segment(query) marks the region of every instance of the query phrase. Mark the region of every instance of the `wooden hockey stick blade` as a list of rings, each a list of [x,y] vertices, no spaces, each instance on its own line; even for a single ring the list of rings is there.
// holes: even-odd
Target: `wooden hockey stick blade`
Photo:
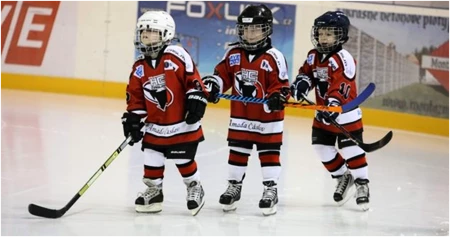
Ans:
[[[393,136],[393,132],[391,131],[389,131],[383,138],[376,142],[368,144],[362,143],[358,144],[364,151],[368,152],[372,152],[381,148],[388,144],[391,140]]]
[[[63,216],[73,205],[88,189],[103,172],[114,160],[128,144],[132,140],[131,136],[128,136],[103,164],[94,174],[74,196],[63,208],[59,209],[51,209],[40,206],[39,205],[31,204],[27,207],[30,214],[37,216],[48,218],[59,218]]]

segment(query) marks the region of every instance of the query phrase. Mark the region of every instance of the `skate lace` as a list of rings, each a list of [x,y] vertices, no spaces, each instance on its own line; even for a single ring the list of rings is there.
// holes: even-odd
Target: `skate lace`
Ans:
[[[225,195],[228,195],[234,197],[238,196],[238,195],[240,191],[240,187],[237,185],[229,184],[227,189],[225,193]]]
[[[188,187],[188,200],[195,200],[199,199],[202,191],[202,189],[200,185],[196,185],[192,187]]]
[[[343,194],[346,189],[348,185],[350,180],[350,176],[344,174],[344,175],[338,178],[338,183],[336,189],[336,193],[338,193]]]
[[[275,199],[276,195],[277,195],[277,191],[276,187],[266,187],[264,191],[262,199],[268,199],[272,200]]]
[[[153,187],[148,187],[145,192],[141,193],[143,192],[138,193],[138,197],[142,197],[149,200],[158,195],[160,190],[157,186],[151,186]]]
[[[364,184],[360,185],[356,185],[357,187],[357,198],[362,197],[367,197],[368,195],[369,190],[368,189],[368,185]]]

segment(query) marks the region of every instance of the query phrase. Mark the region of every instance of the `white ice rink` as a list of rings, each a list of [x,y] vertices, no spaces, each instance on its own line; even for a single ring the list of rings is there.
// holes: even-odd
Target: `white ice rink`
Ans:
[[[55,209],[62,208],[78,191],[119,145],[123,140],[122,127],[120,118],[125,108],[124,100],[5,90],[1,90],[2,121],[1,150],[1,235],[8,235],[449,235],[449,138],[416,134],[394,130],[393,140],[384,149],[368,154],[371,200],[369,212],[362,212],[356,204],[354,198],[342,207],[337,207],[332,198],[335,184],[315,153],[310,143],[312,118],[286,117],[281,161],[283,169],[279,184],[279,206],[277,215],[264,217],[257,206],[262,194],[261,172],[256,152],[252,153],[238,209],[232,213],[223,213],[217,200],[226,187],[228,149],[226,139],[229,110],[209,108],[202,124],[206,140],[199,147],[197,161],[205,192],[206,205],[195,218],[187,211],[185,198],[186,190],[179,173],[172,161],[166,162],[163,211],[157,214],[139,214],[134,211],[134,201],[138,192],[142,192],[146,188],[141,181],[143,173],[143,159],[138,145],[127,147],[67,213],[61,219],[48,219],[32,216],[27,209],[28,204],[33,203]],[[382,137],[389,130],[365,127],[365,142],[372,142]]]

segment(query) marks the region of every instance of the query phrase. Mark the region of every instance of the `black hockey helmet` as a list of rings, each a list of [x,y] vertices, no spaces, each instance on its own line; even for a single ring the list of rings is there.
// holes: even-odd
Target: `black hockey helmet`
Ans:
[[[268,38],[272,33],[273,23],[273,18],[272,11],[268,7],[263,4],[259,5],[251,5],[244,9],[238,17],[238,21],[236,27],[236,31],[239,37],[239,42],[241,46],[247,50],[253,51],[263,47],[266,42]]]
[[[311,31],[311,40],[316,49],[321,53],[327,54],[333,51],[339,46],[343,45],[349,39],[348,34],[350,22],[347,16],[341,11],[329,11],[315,19],[314,24]],[[330,34],[334,35],[334,40],[328,40],[330,35]],[[319,32],[320,29],[324,32]],[[320,35],[321,40],[318,39]]]

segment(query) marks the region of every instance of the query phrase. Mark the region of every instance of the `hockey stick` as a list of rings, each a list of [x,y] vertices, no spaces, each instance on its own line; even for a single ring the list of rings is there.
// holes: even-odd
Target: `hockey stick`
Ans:
[[[383,138],[376,142],[368,144],[362,142],[361,140],[354,136],[342,126],[333,119],[329,118],[330,122],[340,130],[344,135],[345,136],[352,141],[366,152],[372,152],[379,149],[383,147],[389,143],[393,136],[393,135],[392,131],[389,131]],[[313,105],[315,103],[310,100],[304,95],[303,94],[304,99],[308,104]]]
[[[355,99],[344,105],[340,106],[328,106],[318,105],[312,104],[308,105],[300,103],[290,102],[284,104],[285,107],[301,108],[306,109],[319,110],[323,111],[336,112],[340,113],[347,112],[355,108],[364,102],[374,92],[375,88],[375,83],[370,83]],[[246,97],[235,95],[223,94],[219,93],[217,97],[235,101],[264,104],[267,103],[267,99],[262,98]]]
[[[116,150],[112,154],[96,172],[79,191],[63,208],[59,209],[51,209],[40,206],[33,204],[29,204],[28,211],[33,215],[48,218],[59,218],[65,214],[72,206],[86,191],[95,181],[112,162],[127,145],[131,140],[131,136],[128,136]]]

